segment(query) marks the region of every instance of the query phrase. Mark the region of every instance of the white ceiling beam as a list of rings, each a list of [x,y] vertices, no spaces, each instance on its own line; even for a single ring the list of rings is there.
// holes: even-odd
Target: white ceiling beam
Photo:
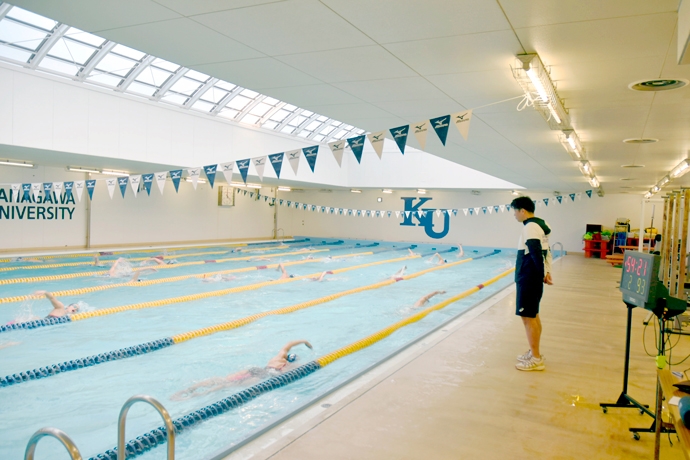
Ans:
[[[108,41],[103,45],[101,46],[100,50],[93,55],[87,62],[82,70],[77,74],[78,80],[83,81],[87,78],[95,68],[102,60],[118,43]]]
[[[240,87],[242,86],[237,86],[222,99],[210,113],[213,115],[217,115],[222,109],[226,107],[229,102],[238,94],[246,88]]]
[[[36,69],[40,62],[47,54],[55,43],[61,39],[66,32],[70,27],[70,26],[64,24],[60,24],[55,30],[50,37],[46,39],[35,53],[28,63],[28,67],[32,69]]]
[[[160,100],[176,82],[180,80],[189,70],[189,68],[181,67],[155,92],[153,96],[154,100]]]
[[[201,96],[215,85],[219,80],[218,78],[210,78],[207,82],[192,95],[184,105],[187,109],[188,108],[198,101]]]
[[[239,121],[247,114],[264,99],[268,96],[262,95],[260,95],[246,106],[235,118]]]
[[[154,61],[157,57],[150,55],[146,55],[142,60],[135,68],[131,70],[127,77],[125,78],[115,90],[121,92],[125,92],[127,88],[144,69]]]

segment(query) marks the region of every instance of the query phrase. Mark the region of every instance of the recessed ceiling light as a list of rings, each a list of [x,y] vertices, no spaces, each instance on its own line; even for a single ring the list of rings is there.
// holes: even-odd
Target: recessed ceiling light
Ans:
[[[646,166],[644,165],[628,164],[630,165],[621,165],[622,168],[643,168]]]
[[[683,79],[653,79],[651,80],[640,81],[631,83],[628,87],[633,90],[640,91],[663,91],[677,89],[687,85],[688,81]]]
[[[622,140],[624,143],[633,144],[646,144],[655,143],[659,141],[659,139],[653,138],[630,138]]]

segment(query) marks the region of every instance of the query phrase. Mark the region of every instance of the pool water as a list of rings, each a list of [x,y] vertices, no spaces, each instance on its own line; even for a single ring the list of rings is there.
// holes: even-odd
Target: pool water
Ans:
[[[170,400],[172,394],[210,377],[226,375],[256,366],[263,367],[289,340],[306,339],[315,347],[312,351],[302,345],[294,348],[300,365],[361,339],[418,311],[412,305],[425,294],[441,289],[447,293],[433,298],[429,305],[463,292],[513,267],[516,251],[503,249],[499,254],[439,270],[377,289],[360,292],[289,314],[266,317],[239,328],[190,340],[155,352],[0,388],[0,458],[21,458],[30,435],[38,429],[49,425],[65,431],[74,441],[86,459],[116,446],[118,412],[126,400],[134,394],[147,394],[159,400],[175,419],[246,388],[228,388],[182,401]],[[0,377],[7,375],[122,348],[280,308],[388,279],[404,265],[408,275],[435,266],[429,256],[365,267],[326,276],[325,281],[294,280],[247,291],[164,306],[124,312],[29,330],[11,330],[0,335]],[[398,331],[378,343],[339,360],[298,381],[261,396],[240,407],[182,432],[176,439],[176,459],[205,459],[243,439],[353,376],[409,342],[509,285],[513,281],[510,275],[476,293]],[[236,279],[208,283],[196,278],[148,286],[122,287],[59,299],[66,303],[80,300],[93,310],[253,284],[279,278],[280,272],[271,269],[235,273]],[[285,267],[291,274],[306,275],[408,256],[405,244],[380,242],[377,247],[357,248],[370,242],[346,241],[341,244],[318,246],[315,239],[314,249],[330,249],[313,255],[315,259],[374,251],[352,257],[332,258]],[[308,256],[302,253],[274,256],[302,248],[305,244],[296,244],[294,248],[263,251],[254,255],[272,259],[181,266],[146,275],[145,280],[298,260]],[[0,286],[0,297],[26,295],[38,289],[57,290],[72,289],[124,281],[93,276],[80,278]],[[126,440],[132,439],[162,425],[160,417],[149,405],[135,404],[128,414]],[[29,313],[42,317],[52,309],[46,300],[30,300],[0,304],[0,325]],[[3,274],[3,279],[93,271],[93,267],[88,266],[14,270]],[[36,459],[63,458],[64,450],[55,439],[44,438],[36,449]],[[420,245],[413,250],[424,255],[449,249],[449,245]],[[494,248],[464,247],[465,258],[490,253]],[[165,447],[160,446],[142,455],[142,459],[165,459]],[[212,252],[230,248],[192,248],[175,252],[175,257],[191,253]],[[210,259],[204,255],[176,258],[180,262]],[[89,258],[51,259],[47,263],[74,262]],[[241,253],[211,256],[215,259],[250,255]],[[455,252],[441,254],[451,262],[459,260]],[[27,266],[27,262],[0,263],[0,266]],[[151,255],[131,253],[127,257]]]

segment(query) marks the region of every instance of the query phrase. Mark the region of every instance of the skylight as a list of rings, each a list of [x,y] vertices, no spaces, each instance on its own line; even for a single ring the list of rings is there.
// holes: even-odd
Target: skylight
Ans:
[[[7,3],[0,3],[0,60],[98,86],[166,103],[235,121],[320,142],[327,142],[365,132],[329,118],[179,65],[58,22]]]

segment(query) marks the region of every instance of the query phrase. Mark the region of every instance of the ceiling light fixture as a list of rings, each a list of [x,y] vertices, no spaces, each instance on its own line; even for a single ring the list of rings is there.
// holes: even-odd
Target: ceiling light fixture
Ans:
[[[584,149],[581,144],[579,137],[575,131],[571,129],[567,130],[563,130],[562,135],[558,136],[560,141],[566,150],[571,156],[574,160],[578,161],[583,159],[584,155]]]
[[[382,189],[382,193],[388,194],[392,194],[394,192],[390,189]]]
[[[653,194],[652,195],[651,191],[649,191],[644,194],[644,198],[647,199],[651,198]]]
[[[95,169],[81,168],[77,167],[73,167],[67,166],[68,171],[76,172],[91,173],[99,174],[101,171]]]
[[[197,183],[206,183],[206,180],[199,178],[197,179]],[[193,180],[189,177],[188,177],[184,179],[186,180],[184,181],[188,182],[193,183]]]
[[[278,191],[289,192],[291,191],[291,188],[286,186],[279,186],[277,189]]]
[[[599,180],[594,176],[589,178],[589,182],[592,187],[597,188],[600,186]]]
[[[580,161],[578,165],[582,174],[589,178],[593,176],[593,171],[591,165],[589,161],[583,160],[584,161]]]
[[[131,175],[127,172],[114,170],[103,170],[102,169],[101,174],[108,175],[124,177]]]
[[[690,164],[690,159],[685,159],[670,171],[670,177],[674,179],[681,177],[688,172],[689,172]]]
[[[244,187],[249,188],[260,189],[262,186],[259,184],[236,182],[234,182],[234,181],[230,183],[231,186],[236,187]]]
[[[362,193],[362,190],[358,189],[350,189],[350,192],[353,193]]]
[[[426,194],[427,192],[427,190],[425,189],[417,189],[417,194]]]
[[[568,113],[557,94],[555,86],[542,62],[537,54],[527,54],[523,55],[517,55],[515,65],[512,69],[514,77],[523,90],[530,104],[542,115],[549,125],[551,129],[558,130],[571,129],[570,120]]]
[[[0,165],[7,166],[16,166],[20,167],[33,168],[34,166],[33,164],[29,163],[22,162],[18,162],[7,160],[0,160]]]
[[[511,193],[514,196],[519,196],[520,194],[520,192],[516,190],[512,190]]]
[[[661,179],[657,185],[661,188],[662,187],[670,182],[671,180],[668,174]]]

